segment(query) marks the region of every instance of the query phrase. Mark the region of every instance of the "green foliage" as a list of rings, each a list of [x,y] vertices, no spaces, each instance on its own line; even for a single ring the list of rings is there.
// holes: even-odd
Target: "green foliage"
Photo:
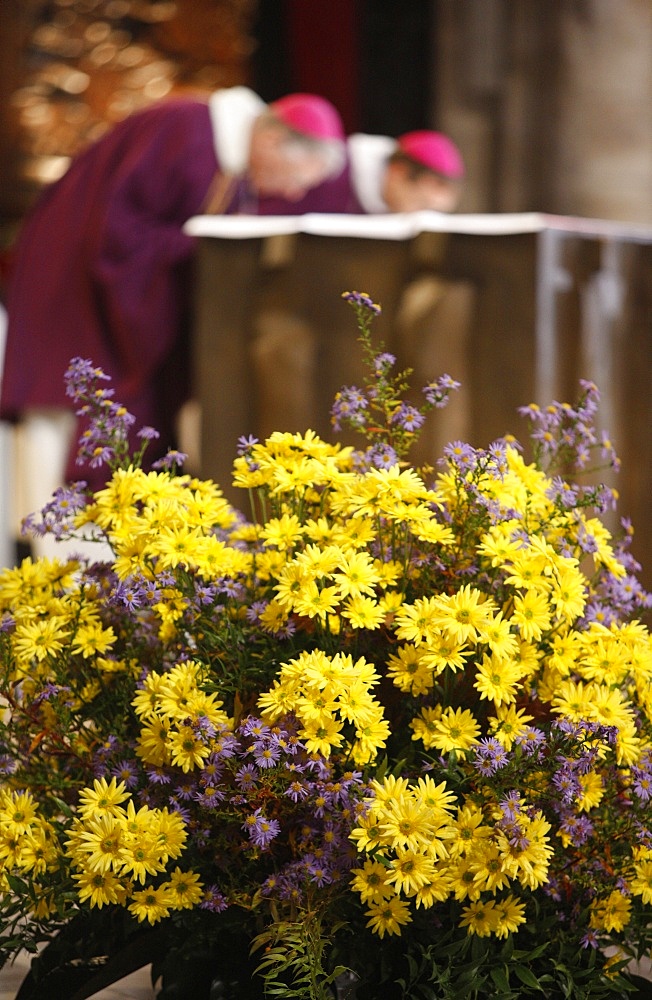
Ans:
[[[294,922],[276,921],[253,939],[252,953],[263,952],[256,971],[265,981],[265,997],[304,998],[309,997],[313,1000],[333,1000],[333,985],[340,976],[348,970],[339,964],[327,972],[324,965],[332,937],[337,935],[344,925],[340,923],[329,923],[327,937],[321,920],[316,910],[302,913],[302,919]]]

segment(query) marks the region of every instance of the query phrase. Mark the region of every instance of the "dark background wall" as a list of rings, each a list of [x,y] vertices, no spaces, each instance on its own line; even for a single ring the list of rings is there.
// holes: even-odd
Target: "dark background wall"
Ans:
[[[436,6],[429,0],[333,0],[326,4],[319,0],[260,0],[252,31],[257,44],[252,59],[253,82],[259,93],[269,101],[289,90],[305,90],[320,93],[332,100],[340,110],[348,131],[362,131],[392,135],[431,125],[432,98],[432,44],[435,32]]]

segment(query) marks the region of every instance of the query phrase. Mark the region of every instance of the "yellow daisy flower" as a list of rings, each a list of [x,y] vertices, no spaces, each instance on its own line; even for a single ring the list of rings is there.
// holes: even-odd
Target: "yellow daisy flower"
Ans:
[[[372,598],[358,595],[347,600],[341,610],[342,617],[348,620],[353,628],[374,630],[384,623],[387,614],[379,602]]]
[[[140,923],[146,920],[152,925],[168,916],[174,902],[170,889],[165,885],[157,887],[149,886],[142,890],[133,893],[132,900],[127,907]]]
[[[382,939],[385,934],[392,935],[400,935],[402,926],[406,925],[412,920],[407,903],[395,896],[379,903],[371,903],[366,913],[368,918],[367,925]]]
[[[387,868],[376,860],[368,859],[364,863],[362,868],[352,869],[351,873],[352,877],[351,885],[354,890],[359,893],[362,902],[366,903],[370,902],[381,903],[395,894],[395,890],[387,881]]]
[[[502,704],[497,707],[495,716],[489,718],[489,727],[491,734],[495,736],[507,751],[511,750],[517,736],[524,732],[528,724],[533,721],[533,716],[526,713],[524,709],[518,709],[513,704]]]
[[[518,900],[511,894],[506,897],[495,901],[494,915],[496,924],[494,932],[498,938],[505,938],[510,934],[516,932],[520,926],[526,922],[525,909],[525,903]]]
[[[122,814],[121,804],[131,797],[124,782],[118,782],[114,776],[108,783],[104,777],[94,780],[92,789],[86,787],[79,795],[79,814],[82,819],[92,818],[97,815],[106,815],[117,816]]]
[[[304,742],[309,753],[321,754],[325,757],[329,757],[332,749],[341,746],[343,741],[342,728],[342,722],[332,717],[326,720],[315,721],[309,720],[303,723],[302,727],[299,731],[299,737]]]
[[[504,703],[513,703],[516,699],[522,674],[520,668],[511,661],[502,659],[494,655],[489,656],[485,654],[477,668],[474,686],[478,692],[481,700],[485,699],[493,701],[494,705],[499,706]]]
[[[495,911],[496,905],[494,901],[478,899],[468,904],[462,911],[462,915],[459,926],[467,928],[467,933],[481,937],[486,937],[495,932],[498,926],[499,916]]]
[[[201,902],[204,896],[202,883],[199,875],[193,872],[184,872],[178,867],[170,874],[170,881],[164,884],[164,888],[168,888],[172,906],[176,909],[193,908]]]
[[[547,594],[543,593],[536,589],[529,589],[523,594],[514,596],[514,611],[510,619],[518,627],[521,637],[526,641],[538,641],[541,637],[543,632],[548,630],[551,626],[550,608]]]
[[[172,763],[180,767],[185,774],[197,767],[201,767],[202,763],[210,754],[210,747],[200,739],[194,729],[190,726],[181,726],[177,731],[173,730],[169,732],[167,742]]]
[[[401,691],[408,692],[415,696],[423,695],[432,687],[434,682],[432,670],[427,667],[424,663],[423,647],[416,647],[411,644],[400,646],[396,654],[391,655],[387,662],[387,675]]]
[[[439,597],[437,604],[440,614],[438,625],[447,631],[457,643],[474,642],[481,640],[483,631],[487,629],[493,620],[494,612],[497,610],[493,601],[480,591],[467,584],[454,595],[443,595]]]
[[[631,899],[618,890],[613,890],[607,898],[595,900],[591,905],[591,911],[590,922],[591,926],[599,930],[614,931],[619,932],[629,923],[631,916]]]
[[[393,885],[397,893],[403,892],[408,895],[413,894],[426,885],[431,883],[435,875],[434,861],[420,851],[409,848],[405,849],[399,848],[389,866],[386,879],[388,885]]]
[[[73,873],[73,878],[77,884],[78,899],[82,903],[88,901],[92,907],[96,907],[100,909],[105,905],[117,904],[120,902],[122,885],[118,877],[110,871],[105,872],[93,871],[84,871],[80,873]]]
[[[435,729],[431,741],[432,746],[446,753],[453,751],[464,751],[470,749],[477,740],[480,734],[480,728],[473,714],[468,709],[458,709],[448,708],[443,710],[441,717],[435,724]]]

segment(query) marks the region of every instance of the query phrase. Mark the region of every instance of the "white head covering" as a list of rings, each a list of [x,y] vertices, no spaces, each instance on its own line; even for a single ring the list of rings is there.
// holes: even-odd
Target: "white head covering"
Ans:
[[[266,108],[265,104],[249,87],[237,86],[219,90],[210,95],[208,103],[216,155],[222,171],[232,175],[241,175],[246,171],[248,164],[251,135],[255,120]]]
[[[387,213],[389,209],[382,196],[383,183],[387,161],[397,147],[396,140],[385,136],[357,133],[350,136],[347,141],[352,185],[357,198],[365,212],[369,214]]]

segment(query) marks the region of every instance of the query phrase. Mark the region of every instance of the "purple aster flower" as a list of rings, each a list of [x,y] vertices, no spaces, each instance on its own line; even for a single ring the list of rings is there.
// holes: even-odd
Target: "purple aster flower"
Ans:
[[[325,811],[328,804],[326,796],[321,791],[313,798],[313,805],[314,815],[319,818],[321,818],[325,815]]]
[[[381,312],[381,306],[374,302],[368,294],[355,291],[342,293],[342,298],[354,306],[367,310],[374,315],[379,315]]]
[[[543,885],[543,892],[552,899],[558,902],[563,898],[559,886],[559,880],[553,875],[549,875],[547,883]]]
[[[222,578],[217,585],[217,592],[230,598],[235,599],[243,599],[246,593],[245,588],[242,582],[227,578]]]
[[[578,496],[577,488],[572,487],[558,476],[552,479],[551,484],[547,491],[547,496],[554,502],[565,508],[571,508],[575,506],[577,502]]]
[[[569,762],[552,776],[552,782],[558,792],[560,793],[562,802],[566,803],[570,803],[578,797],[581,793],[581,786],[578,778]]]
[[[295,779],[290,784],[283,794],[295,803],[306,799],[309,794],[309,788],[302,780]]]
[[[581,947],[584,949],[590,948],[595,949],[599,948],[600,944],[599,938],[596,929],[589,928],[581,938]]]
[[[215,785],[209,783],[194,793],[194,800],[201,805],[208,808],[214,808],[226,798],[224,792]]]
[[[474,761],[474,765],[483,775],[489,775],[506,766],[509,761],[509,755],[501,743],[494,737],[482,739],[474,749],[476,757]]]
[[[15,626],[15,618],[10,614],[4,611],[0,617],[0,632],[8,632],[12,630]]]
[[[255,762],[257,766],[263,769],[274,767],[281,757],[281,750],[279,746],[273,742],[264,744],[260,742],[256,742],[253,747],[253,753]]]
[[[295,761],[285,761],[284,765],[284,769],[292,775],[294,776],[302,774],[306,769],[307,764]],[[298,753],[303,747],[298,746],[291,752]]]
[[[211,832],[210,828],[201,828],[196,830],[192,835],[192,840],[194,845],[201,849],[205,848],[209,845],[211,837]]]
[[[45,701],[49,701],[56,697],[61,693],[69,693],[71,689],[67,686],[62,686],[49,682],[44,685],[39,694],[34,697],[33,703],[34,707],[39,705]]]
[[[290,619],[284,624],[282,624],[275,628],[262,626],[263,630],[269,634],[274,635],[279,640],[284,640],[292,637],[296,631],[296,623]]]
[[[176,787],[175,792],[176,796],[180,800],[185,802],[193,800],[196,790],[196,783],[192,778],[187,777]]]
[[[527,756],[536,756],[545,745],[546,740],[543,732],[535,727],[527,727],[524,731],[517,735],[515,739],[515,744],[521,747]]]
[[[220,733],[213,738],[212,749],[212,758],[228,759],[235,756],[239,747],[238,740],[230,731],[223,729]]]
[[[49,535],[59,538],[73,530],[77,513],[89,503],[89,498],[85,492],[86,482],[77,482],[70,486],[57,488],[50,499],[38,514],[32,514],[23,519],[23,533],[31,532],[41,537]]]
[[[429,405],[438,408],[444,408],[449,402],[450,392],[458,390],[462,384],[445,373],[435,381],[423,387],[423,392]]]
[[[154,428],[148,425],[144,425],[137,431],[137,436],[146,441],[158,439],[160,436],[159,432]]]
[[[257,444],[259,443],[259,439],[252,435],[247,436],[240,436],[237,442],[237,455],[241,456],[245,454]]]
[[[194,600],[198,606],[206,606],[211,604],[215,601],[217,594],[217,588],[215,584],[211,584],[203,583],[198,581],[195,588]]]
[[[245,737],[253,737],[257,740],[270,735],[270,728],[262,722],[262,720],[254,716],[249,716],[240,723],[240,733]]]
[[[377,375],[386,375],[396,363],[396,356],[389,352],[382,352],[375,356],[373,360],[373,366]]]
[[[204,784],[215,783],[222,775],[224,768],[223,763],[218,754],[212,753],[205,762],[200,774],[200,783]]]
[[[612,606],[597,599],[594,599],[586,604],[580,624],[596,622],[607,627],[617,621],[617,617]]]
[[[476,459],[476,451],[471,445],[460,441],[453,441],[445,446],[443,450],[445,456],[453,464],[462,470],[470,469],[475,465]]]
[[[260,807],[252,814],[246,817],[243,828],[247,833],[251,841],[254,845],[263,849],[267,848],[273,839],[280,833],[281,827],[277,820],[271,820],[266,817]]]
[[[306,769],[315,774],[317,780],[326,781],[330,780],[332,773],[332,768],[326,759],[319,757],[309,759],[306,763]]]
[[[166,471],[170,470],[173,471],[178,468],[182,467],[188,456],[186,454],[174,449],[170,449],[163,457],[152,464],[153,469]]]
[[[91,468],[98,468],[104,464],[110,464],[115,456],[115,450],[107,445],[96,447],[90,455],[86,453],[80,453],[76,459],[77,464],[83,464],[86,460],[90,459],[89,464]]]
[[[183,805],[177,796],[171,795],[168,800],[170,808],[183,819],[186,824],[190,824],[191,820],[191,813],[189,809]]]
[[[616,510],[618,498],[618,492],[604,484],[596,488],[584,488],[581,495],[586,498],[587,504],[592,503],[601,514],[610,510]]]
[[[238,787],[244,791],[247,791],[256,787],[259,779],[259,775],[256,767],[252,764],[247,764],[239,769],[236,773],[235,777],[235,781]]]
[[[94,385],[97,380],[105,380],[110,381],[110,377],[105,374],[101,368],[94,366],[91,360],[78,357],[74,357],[70,362],[64,377],[66,388],[66,394],[75,398],[80,389],[84,392],[89,384]]]
[[[141,581],[137,581],[133,578],[129,578],[119,583],[115,588],[113,592],[113,598],[118,602],[124,605],[128,610],[132,611],[140,608],[146,599],[146,592]]]
[[[521,813],[520,793],[516,790],[511,790],[499,804],[504,817],[506,818],[513,819]]]
[[[187,719],[185,724],[193,726],[192,728],[198,737],[207,738],[209,739],[213,737],[217,734],[217,729],[211,720],[206,716],[201,715],[193,720]]]
[[[135,762],[126,759],[119,762],[118,764],[111,768],[110,773],[119,781],[124,782],[127,789],[131,790],[137,786],[138,782],[138,768]]]
[[[96,758],[102,760],[106,760],[117,752],[120,748],[120,742],[116,736],[110,735],[101,746],[98,747],[96,751]]]
[[[18,766],[16,760],[7,754],[0,754],[0,774],[7,775],[13,774],[16,770]]]
[[[407,403],[402,403],[392,416],[391,423],[409,432],[414,432],[420,428],[425,421],[425,416],[419,410]]]
[[[247,622],[251,624],[258,625],[260,621],[260,616],[268,606],[269,602],[264,600],[260,600],[252,603],[246,610],[245,615]]]
[[[148,781],[156,785],[166,785],[171,783],[171,776],[165,771],[163,767],[155,765],[149,765],[145,771]]]
[[[300,905],[303,899],[302,887],[305,880],[305,869],[303,865],[299,863],[292,866],[287,866],[284,870],[282,875],[277,881],[277,886],[276,893],[281,900],[288,900],[297,905]]]
[[[229,907],[225,896],[220,891],[216,884],[206,887],[203,899],[198,908],[217,913],[223,912]]]
[[[315,883],[320,887],[329,884],[333,881],[332,876],[323,862],[313,859],[307,865],[307,872],[311,882]]]
[[[559,828],[570,835],[575,846],[580,846],[588,841],[593,834],[594,830],[593,824],[586,815],[581,815],[572,817],[568,815]]]
[[[372,468],[383,469],[389,469],[398,463],[398,456],[395,450],[387,443],[380,443],[375,446],[368,449],[366,454],[367,460]]]
[[[648,770],[638,767],[632,767],[633,785],[633,790],[637,797],[643,802],[648,802],[652,796],[652,773]]]
[[[340,431],[345,424],[358,429],[364,427],[368,414],[369,401],[363,391],[354,386],[341,388],[337,393],[331,409],[331,423],[336,431]]]

